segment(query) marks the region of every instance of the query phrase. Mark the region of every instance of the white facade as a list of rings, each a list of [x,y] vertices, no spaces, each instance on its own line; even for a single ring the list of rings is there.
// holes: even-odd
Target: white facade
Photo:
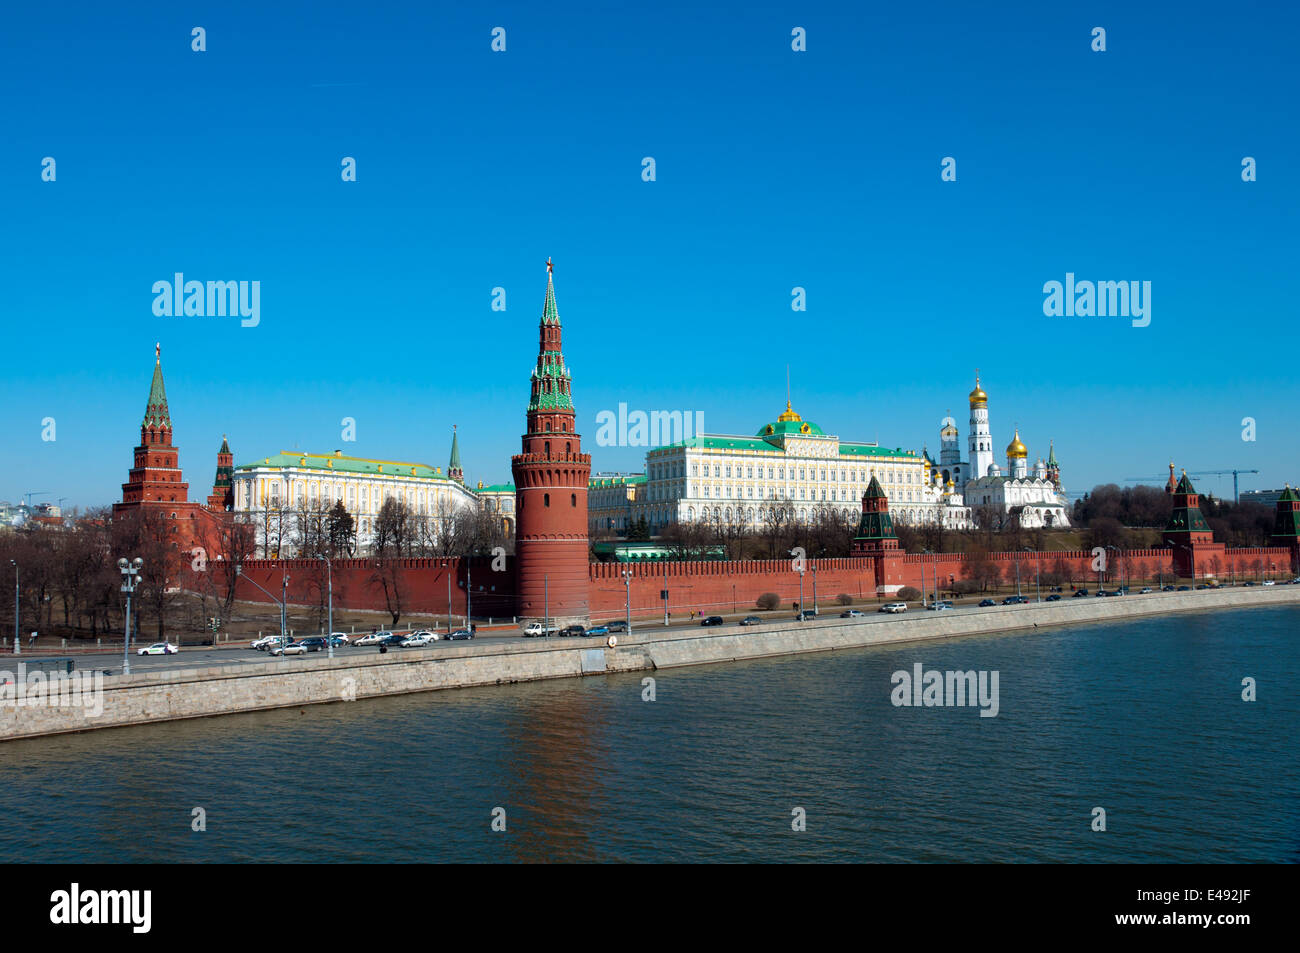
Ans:
[[[850,519],[861,513],[861,498],[874,475],[888,496],[890,512],[896,522],[919,524],[941,520],[952,529],[969,526],[969,512],[955,488],[943,486],[931,461],[918,452],[843,441],[798,416],[787,405],[787,410],[753,437],[720,434],[701,435],[647,453],[644,489],[632,503],[633,518],[644,515],[652,533],[672,522],[718,521],[757,529],[770,524],[775,506],[789,502],[794,521],[811,523],[820,507],[834,507]]]
[[[260,462],[235,466],[233,477],[234,511],[247,514],[256,527],[275,519],[275,537],[285,541],[279,546],[282,554],[289,545],[291,518],[303,508],[330,507],[340,500],[355,522],[357,552],[363,552],[373,544],[375,519],[386,498],[403,500],[415,516],[427,519],[436,533],[440,524],[449,525],[461,509],[479,507],[478,495],[461,483],[442,474],[441,469],[419,464],[345,457],[338,451],[331,455],[289,453],[283,452]],[[258,534],[259,555],[274,555],[259,551],[267,545],[264,532]],[[512,500],[509,514],[513,518]]]

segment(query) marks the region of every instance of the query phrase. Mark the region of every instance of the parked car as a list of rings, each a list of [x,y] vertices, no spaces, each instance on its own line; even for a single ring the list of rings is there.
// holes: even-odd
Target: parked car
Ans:
[[[585,635],[589,637],[600,637],[607,636],[611,633],[609,627],[605,625],[598,625],[586,630]]]
[[[1264,586],[1273,586],[1277,583],[1273,580],[1266,580],[1261,584]]]
[[[723,625],[725,620],[720,616],[711,616],[701,619],[700,624],[702,626],[714,626]]]
[[[1192,587],[1185,585],[1178,586],[1176,591],[1181,592],[1190,591]]]
[[[840,614],[840,618],[851,618],[862,617],[865,615],[862,611],[854,609],[849,609]]]
[[[880,607],[879,612],[884,612],[893,614],[902,613],[907,610],[907,605],[904,601],[887,603]]]
[[[302,645],[307,652],[314,652],[323,650],[326,645],[324,637],[308,637],[298,641],[298,644]]]
[[[159,655],[166,655],[177,654],[178,650],[177,646],[167,642],[159,642],[140,648],[136,654],[140,656]]]
[[[749,626],[761,624],[763,620],[759,616],[750,615],[740,620],[739,624],[743,626]]]
[[[985,598],[979,602],[978,607],[992,607],[996,605],[995,601],[990,598]]]
[[[406,636],[390,633],[378,643],[382,646],[395,647],[400,647],[406,639]]]
[[[1045,601],[1050,602],[1061,601],[1062,597],[1060,594],[1053,593],[1046,597]]]
[[[586,628],[579,624],[571,624],[563,629],[560,633],[561,636],[570,637],[581,637],[586,635]]]
[[[376,645],[381,643],[394,634],[385,630],[375,632],[365,635],[357,639],[354,644],[361,646]]]
[[[628,624],[626,620],[620,620],[622,619],[608,622],[604,624],[605,628],[611,633],[618,632],[624,632],[628,631]]]
[[[452,641],[472,640],[474,636],[473,632],[468,629],[458,629],[447,635],[447,640]]]
[[[268,650],[271,656],[305,655],[307,650],[301,643],[293,642],[288,642],[287,644],[274,646]]]
[[[1027,598],[1023,596],[1007,596],[1002,601],[1002,606],[1011,605],[1024,604],[1028,602]]]
[[[1172,585],[1166,585],[1162,587],[1162,591],[1167,592],[1172,592],[1176,591],[1176,586]]]
[[[412,633],[412,634],[405,638],[399,643],[401,647],[420,647],[430,645],[437,639],[432,632],[424,631]]]
[[[1073,593],[1073,597],[1077,598],[1080,597],[1085,597],[1089,595],[1089,590],[1085,588],[1080,588]]]
[[[929,610],[936,611],[955,608],[951,602],[941,600],[930,603],[926,608]]]
[[[1148,594],[1154,591],[1151,587],[1144,587],[1140,590],[1139,594]]]
[[[799,612],[795,618],[799,621],[804,621],[815,620],[818,615],[818,611],[814,609],[806,609]]]

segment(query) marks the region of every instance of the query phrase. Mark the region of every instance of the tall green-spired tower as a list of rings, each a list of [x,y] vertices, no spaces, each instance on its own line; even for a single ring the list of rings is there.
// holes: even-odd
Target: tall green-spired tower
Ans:
[[[1184,469],[1172,494],[1173,510],[1162,537],[1165,545],[1173,549],[1173,559],[1176,570],[1180,575],[1196,576],[1197,548],[1213,547],[1213,534],[1199,507],[1199,497]]]
[[[1275,524],[1274,531],[1272,535],[1273,545],[1287,547],[1291,555],[1291,573],[1300,574],[1300,494],[1287,483],[1276,505]]]

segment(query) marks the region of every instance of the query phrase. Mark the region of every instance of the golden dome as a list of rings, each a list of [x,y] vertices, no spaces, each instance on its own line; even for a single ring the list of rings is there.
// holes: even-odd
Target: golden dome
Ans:
[[[969,401],[972,406],[979,404],[986,404],[988,398],[986,392],[981,388],[979,375],[977,373],[976,385],[969,396]]]
[[[1006,453],[1009,458],[1027,458],[1027,448],[1021,441],[1019,437],[1017,428],[1012,442],[1007,447]]]
[[[793,411],[789,400],[788,399],[786,410],[778,416],[778,422],[795,421],[801,421],[802,419],[800,415]]]

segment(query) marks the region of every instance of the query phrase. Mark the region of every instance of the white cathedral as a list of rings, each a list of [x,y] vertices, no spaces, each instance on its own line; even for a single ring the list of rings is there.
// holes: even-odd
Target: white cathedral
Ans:
[[[941,449],[939,467],[943,484],[962,488],[963,503],[977,519],[981,508],[991,507],[998,513],[999,529],[1015,517],[1023,528],[1058,528],[1070,526],[1054,445],[1049,444],[1048,460],[1037,459],[1031,474],[1028,465],[1028,451],[1017,431],[1006,449],[1007,466],[1005,475],[994,461],[993,444],[989,425],[988,396],[981,386],[977,372],[975,389],[969,395],[970,415],[969,458],[963,462],[958,446],[959,432],[950,417],[941,431]]]

